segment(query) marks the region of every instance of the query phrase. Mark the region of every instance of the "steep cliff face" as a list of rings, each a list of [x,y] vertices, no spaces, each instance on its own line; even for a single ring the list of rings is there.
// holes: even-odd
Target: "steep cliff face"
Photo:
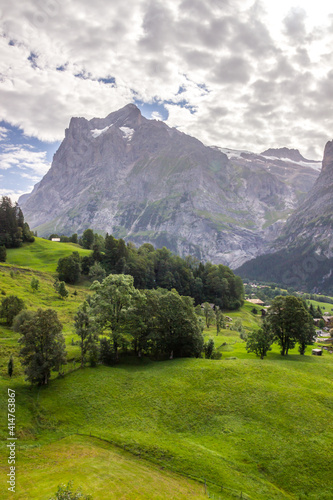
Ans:
[[[333,293],[333,141],[329,141],[325,147],[321,173],[304,201],[292,214],[288,219],[279,237],[271,243],[268,253],[244,264],[236,271],[243,277],[265,281],[271,281],[310,291],[314,290],[329,293]]]
[[[181,255],[193,254],[202,259],[235,267],[246,260],[265,252],[270,242],[279,234],[286,218],[314,183],[319,173],[312,166],[301,165],[294,161],[204,146],[201,142],[161,122],[144,118],[136,106],[130,104],[102,119],[72,118],[64,140],[55,155],[51,168],[29,197],[20,200],[27,221],[41,236],[55,232],[69,234],[82,232],[89,227],[102,233],[108,232],[136,243],[150,242],[157,246],[165,245]]]
[[[291,249],[306,246],[313,248],[316,254],[329,258],[333,257],[333,149],[333,141],[326,143],[322,165],[322,170],[316,182],[303,203],[295,211],[288,220],[280,237],[272,246],[276,251],[285,248]]]

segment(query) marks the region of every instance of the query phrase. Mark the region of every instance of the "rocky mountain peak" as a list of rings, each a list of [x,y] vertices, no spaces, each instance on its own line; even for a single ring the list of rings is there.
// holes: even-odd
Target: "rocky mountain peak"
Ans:
[[[329,172],[333,174],[333,141],[328,141],[325,147],[322,165],[322,173],[326,173]]]
[[[25,217],[31,228],[37,229],[40,236],[57,232],[66,234],[81,233],[89,227],[96,231],[126,238],[138,245],[149,242],[157,246],[166,246],[181,255],[194,255],[201,259],[234,266],[253,256],[263,253],[268,245],[280,231],[287,214],[298,204],[300,194],[307,193],[317,178],[317,172],[289,160],[269,159],[235,151],[228,157],[222,149],[206,147],[202,142],[175,129],[161,121],[145,119],[134,104],[129,104],[103,118],[72,118],[64,140],[55,155],[50,169],[29,197],[22,198]]]
[[[299,162],[300,161],[312,161],[310,160],[306,160],[301,154],[298,149],[291,149],[284,147],[282,148],[271,148],[261,153],[259,153],[263,156],[267,156],[274,157],[282,159],[289,159],[293,161]]]

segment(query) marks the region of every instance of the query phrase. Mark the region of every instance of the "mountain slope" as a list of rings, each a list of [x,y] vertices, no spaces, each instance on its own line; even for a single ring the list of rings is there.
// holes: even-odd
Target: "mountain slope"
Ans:
[[[254,279],[284,283],[300,288],[315,289],[328,292],[333,290],[333,195],[333,141],[329,141],[325,147],[321,173],[316,182],[303,202],[288,219],[280,236],[271,244],[271,254],[260,257],[243,265],[237,270],[242,276]]]
[[[130,104],[102,119],[72,118],[64,140],[56,153],[50,170],[29,196],[20,199],[27,222],[43,236],[54,232],[67,234],[82,232],[89,227],[103,233],[108,232],[136,243],[150,242],[157,246],[166,246],[181,255],[192,254],[201,259],[229,265],[234,267],[266,251],[269,244],[280,232],[284,221],[314,183],[319,173],[311,166],[300,165],[291,159],[282,160],[241,152],[235,156],[225,154],[220,148],[204,146],[201,142],[161,122],[144,118],[136,106]]]

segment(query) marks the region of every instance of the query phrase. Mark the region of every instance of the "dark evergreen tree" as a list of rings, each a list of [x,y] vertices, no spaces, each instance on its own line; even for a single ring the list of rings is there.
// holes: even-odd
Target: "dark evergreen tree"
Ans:
[[[13,205],[9,197],[5,196],[1,198],[0,205],[0,246],[4,245],[6,248],[19,247],[24,242],[30,242],[34,241],[34,237],[27,223],[25,223],[22,211],[17,204]]]
[[[89,229],[85,230],[82,236],[82,244],[83,248],[90,249],[92,248],[94,241],[94,233],[92,229]]]
[[[0,247],[0,262],[5,262],[7,257],[6,247],[3,245],[1,246]]]

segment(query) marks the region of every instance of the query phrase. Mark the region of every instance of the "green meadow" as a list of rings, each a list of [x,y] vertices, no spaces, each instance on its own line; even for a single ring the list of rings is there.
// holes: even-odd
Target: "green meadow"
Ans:
[[[52,242],[41,238],[35,238],[35,242],[31,243],[25,244],[23,248],[15,248],[7,250],[7,263],[13,266],[18,266],[44,272],[52,273],[56,272],[57,263],[60,258],[69,256],[73,251],[78,251],[81,256],[88,255],[92,252],[91,251],[83,249],[77,244],[69,243]]]
[[[92,495],[94,499],[198,499],[209,498],[222,499],[283,500],[328,500],[333,498],[332,468],[333,410],[333,356],[326,352],[320,357],[311,356],[311,346],[302,357],[296,348],[283,359],[276,344],[263,361],[245,351],[245,343],[231,325],[238,317],[247,331],[260,327],[260,314],[252,314],[253,305],[246,302],[240,311],[224,313],[233,319],[217,336],[215,325],[204,331],[205,340],[212,338],[216,347],[222,354],[222,360],[180,359],[157,362],[129,357],[113,367],[78,368],[79,348],[71,343],[74,337],[73,318],[79,304],[89,292],[88,283],[69,288],[70,294],[66,300],[59,299],[53,287],[56,260],[64,255],[53,252],[72,251],[73,245],[57,244],[38,239],[34,257],[34,243],[9,253],[8,262],[0,267],[0,293],[15,294],[24,299],[28,308],[55,308],[63,324],[69,359],[65,376],[59,377],[55,373],[48,387],[31,387],[25,382],[18,358],[18,335],[0,324],[1,456],[0,498],[24,500],[49,500],[59,485],[73,479],[74,487]],[[15,495],[6,489],[7,459],[7,387],[16,390],[17,446],[17,490]],[[14,354],[14,374],[11,381],[6,373],[10,353]],[[40,289],[34,293],[30,286],[32,275],[40,279]],[[26,250],[29,254],[27,264],[24,257]]]

